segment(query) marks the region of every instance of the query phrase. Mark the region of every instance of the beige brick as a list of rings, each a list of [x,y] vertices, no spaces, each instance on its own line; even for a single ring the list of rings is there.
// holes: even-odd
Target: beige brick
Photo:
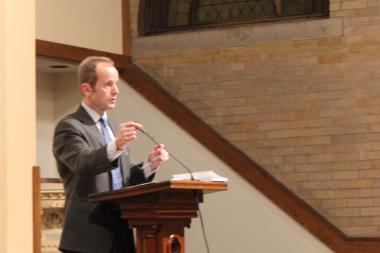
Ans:
[[[268,166],[268,170],[273,171],[273,173],[279,173],[277,174],[284,173],[294,173],[295,171],[294,167],[296,166],[293,165],[283,165],[279,166],[275,166],[274,168],[269,168]]]
[[[276,177],[281,179],[287,182],[301,182],[307,180],[308,176],[306,173],[295,173],[293,174],[276,174]]]
[[[346,199],[353,198],[357,198],[359,197],[362,190],[351,189],[347,190],[343,189],[338,189],[340,190],[326,190],[312,191],[311,195],[312,194],[316,199],[337,199],[348,198]]]
[[[354,161],[359,159],[359,154],[357,153],[337,153],[333,154],[327,154],[311,155],[310,158],[310,162],[313,163],[325,162],[340,161]]]
[[[283,129],[285,130],[280,130],[268,131],[266,132],[266,136],[271,139],[276,138],[285,138],[294,137],[295,135],[295,130],[289,129]]]
[[[305,120],[314,118],[319,116],[320,112],[317,110],[313,111],[305,111],[295,112],[294,114],[294,118],[297,120]]]
[[[344,61],[345,54],[338,54],[334,55],[331,55],[319,56],[319,59],[318,57],[319,64],[333,64],[340,63]]]
[[[372,198],[357,198],[353,199],[349,199],[348,202],[347,207],[370,207],[374,205],[374,202]],[[354,225],[353,223],[352,225]]]
[[[374,188],[372,189],[364,189],[360,190],[359,195],[359,197],[363,198],[376,197],[380,196],[380,188]]]
[[[334,172],[332,178],[332,179],[336,180],[353,179],[358,179],[359,177],[359,173],[356,169],[355,171],[342,171]],[[346,181],[347,184],[351,182],[352,181]],[[348,187],[351,188],[353,187]]]
[[[379,169],[375,170],[373,169],[371,170],[363,170],[359,171],[359,174],[360,178],[380,178],[380,171]]]
[[[378,0],[368,0],[368,6],[371,7],[376,6],[380,6],[380,1]]]
[[[355,170],[353,169],[360,171],[360,170],[364,170],[368,169],[372,167],[372,161],[352,161],[343,163],[344,165],[344,169],[349,170]]]
[[[234,124],[233,127],[234,131],[246,131],[248,132],[252,131],[257,130],[258,126],[258,123],[253,122],[251,122],[246,123]]]
[[[379,214],[380,212],[380,207],[364,207],[360,209],[360,212],[361,216],[374,216]]]
[[[273,153],[271,153],[275,156],[280,155],[295,155],[295,151],[294,147],[281,147],[272,149],[273,151]]]
[[[331,172],[317,172],[315,173],[310,173],[308,177],[309,180],[314,181],[323,181],[323,183],[327,183],[334,178]]]
[[[284,163],[287,164],[301,164],[308,163],[309,161],[309,156],[301,155],[292,155],[294,156],[290,155],[292,156],[285,156],[284,159]]]
[[[372,204],[373,202],[372,206],[379,207],[380,205],[380,197],[373,197],[375,198],[371,198],[372,200]],[[376,224],[380,225],[380,216],[377,220],[377,223]]]
[[[346,182],[342,180],[332,180],[334,181],[323,180],[320,184],[321,188],[319,189],[344,189],[346,186]]]
[[[348,201],[350,200],[344,199],[326,199],[328,200],[324,200],[321,204],[322,208],[327,209],[325,210],[340,208],[347,208],[348,206]]]
[[[344,126],[342,132],[342,133],[346,134],[359,133],[368,133],[369,131],[369,126],[365,124],[361,124],[363,125],[358,125]]]
[[[365,25],[369,23],[369,17],[367,16],[363,16],[365,17],[360,17],[346,18],[344,22],[344,25],[350,27],[357,26],[361,26]]]
[[[295,167],[295,171],[298,172],[313,172],[320,171],[321,169],[319,164],[312,164],[306,163],[308,164],[296,164]]]
[[[328,210],[328,214],[334,217],[334,216],[339,217],[348,217],[361,216],[361,209],[359,208],[337,208],[335,209],[330,209]]]
[[[377,224],[374,217],[357,217],[354,219],[353,219],[349,217],[333,217],[334,223],[338,224],[343,227],[346,228],[350,227],[351,228],[355,227],[359,228],[360,227],[362,228],[369,227]]]
[[[232,141],[239,141],[246,140],[246,136],[245,133],[229,133],[231,134],[227,134],[226,137]]]
[[[273,158],[271,157],[259,157],[255,160],[259,165],[264,166],[271,165],[275,164],[273,162]]]
[[[371,180],[365,180],[361,179],[359,180],[345,180],[346,187],[350,189],[367,189],[373,187],[373,181]]]
[[[284,159],[283,157],[275,156],[273,158],[273,164],[279,165],[283,165],[284,163]],[[285,166],[289,166],[287,165],[289,164],[285,165]]]
[[[349,236],[354,237],[360,237],[360,235],[366,235],[366,237],[374,237],[377,235],[380,228],[379,226],[348,226],[350,227],[345,227],[344,229]]]
[[[333,12],[341,9],[341,4],[339,3],[330,3],[330,12]]]
[[[380,132],[380,123],[377,123],[369,125],[369,132]]]
[[[343,132],[343,128],[338,126],[339,127],[319,127],[313,128],[295,129],[294,132],[294,136],[302,137],[303,136],[316,136],[329,135],[333,135],[342,134]]]
[[[184,85],[180,87],[180,92],[199,92],[199,85],[197,84],[193,84],[191,85]]]
[[[319,181],[307,181],[305,182],[300,182],[299,185],[299,189],[306,190],[316,190],[321,189],[321,182]]]

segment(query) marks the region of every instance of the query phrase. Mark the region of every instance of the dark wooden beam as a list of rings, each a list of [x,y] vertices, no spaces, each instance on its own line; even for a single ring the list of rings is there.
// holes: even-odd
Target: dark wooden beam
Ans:
[[[120,70],[124,70],[128,65],[130,61],[130,58],[124,55],[112,53],[96,50],[67,45],[58,43],[41,40],[36,40],[36,52],[37,56],[41,56],[46,57],[59,59],[69,61],[80,63],[85,57],[93,55],[104,56],[111,58],[115,63],[116,67]]]
[[[123,34],[123,38],[122,36],[123,42],[123,54],[127,56],[131,56],[132,50],[132,38],[131,19],[130,0],[122,0],[122,18]]]

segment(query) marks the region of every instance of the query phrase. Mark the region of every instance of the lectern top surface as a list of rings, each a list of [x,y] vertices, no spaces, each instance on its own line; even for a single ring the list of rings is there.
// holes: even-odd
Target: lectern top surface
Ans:
[[[145,194],[164,191],[179,190],[198,190],[207,193],[218,191],[227,190],[227,183],[225,182],[196,181],[193,180],[168,180],[170,181],[155,182],[140,184],[135,186],[127,187],[117,190],[93,194],[88,197],[91,202],[105,201],[109,201],[119,199],[124,197],[128,197]]]

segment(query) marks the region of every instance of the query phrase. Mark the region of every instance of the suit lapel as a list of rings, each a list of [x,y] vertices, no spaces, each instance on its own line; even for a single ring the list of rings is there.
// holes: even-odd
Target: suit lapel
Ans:
[[[93,125],[89,125],[90,132],[91,130],[102,145],[105,145],[105,141],[103,136],[99,130],[95,123]]]
[[[99,130],[96,124],[90,116],[81,105],[78,109],[74,114],[77,119],[82,122],[85,127],[86,127],[88,131],[92,133],[91,137],[92,136],[93,136],[98,140],[101,145],[105,145],[105,141],[103,136]]]

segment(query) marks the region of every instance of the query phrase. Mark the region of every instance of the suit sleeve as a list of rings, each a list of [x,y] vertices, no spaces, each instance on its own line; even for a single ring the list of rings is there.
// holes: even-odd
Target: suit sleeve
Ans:
[[[131,167],[131,170],[130,175],[127,179],[127,186],[131,186],[143,183],[151,182],[153,179],[155,175],[154,173],[147,178],[145,178],[144,171],[141,169],[142,163],[141,164]]]
[[[89,143],[93,136],[87,131],[85,131],[78,121],[71,119],[65,119],[60,122],[55,129],[53,147],[53,152],[58,161],[62,163],[75,174],[79,174],[83,176],[92,176],[109,171],[115,166],[117,166],[118,160],[117,158],[112,164],[107,157],[107,145],[101,145],[97,148],[95,148]]]

